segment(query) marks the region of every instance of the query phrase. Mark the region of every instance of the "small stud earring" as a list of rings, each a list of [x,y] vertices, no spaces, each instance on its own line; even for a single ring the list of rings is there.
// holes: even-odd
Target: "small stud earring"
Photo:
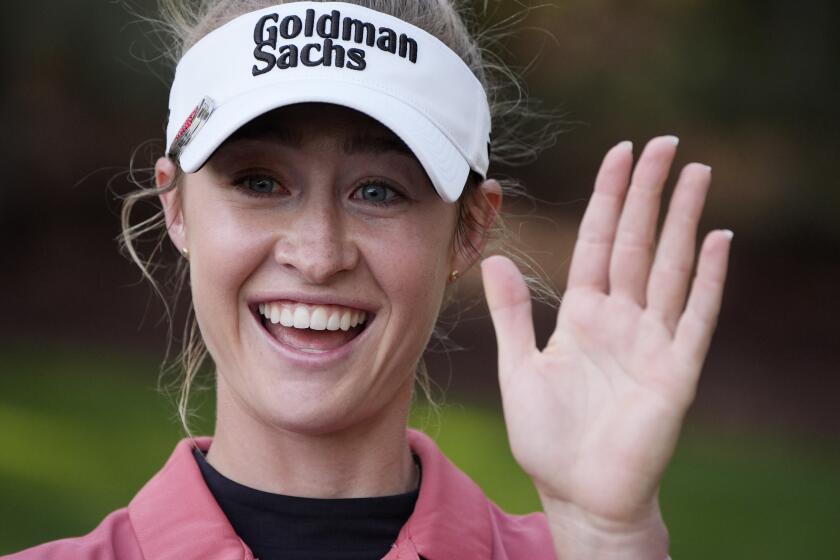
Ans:
[[[189,251],[187,247],[182,247],[181,250],[181,252],[184,258],[188,260],[189,260]]]
[[[459,271],[457,270],[452,270],[449,274],[448,279],[450,283],[456,281],[459,275]]]

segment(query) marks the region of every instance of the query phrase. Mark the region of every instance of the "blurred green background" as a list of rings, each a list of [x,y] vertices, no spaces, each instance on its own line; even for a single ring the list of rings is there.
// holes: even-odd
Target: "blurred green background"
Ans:
[[[0,376],[0,415],[2,458],[0,462],[0,554],[47,540],[86,533],[109,511],[125,506],[140,487],[164,463],[179,436],[172,410],[154,387],[155,361],[135,355],[56,346],[48,354],[36,347],[0,350],[0,355],[13,374]],[[735,431],[689,423],[664,481],[661,495],[663,511],[671,533],[673,558],[687,559],[716,558],[830,558],[840,549],[836,526],[840,509],[840,452],[798,439],[783,438],[760,430]],[[494,405],[457,403],[453,399],[437,414],[421,404],[416,409],[411,423],[433,436],[452,461],[472,476],[488,495],[510,512],[526,513],[540,508],[533,486],[515,463],[508,449],[503,419]],[[194,427],[195,433],[209,433],[212,426],[212,394],[203,394]]]
[[[619,140],[632,139],[638,150],[653,134],[674,133],[681,137],[677,166],[697,160],[713,165],[714,179],[701,229],[728,227],[735,231],[729,278],[719,325],[677,453],[664,482],[662,500],[675,558],[828,558],[840,555],[840,338],[837,325],[840,314],[840,186],[836,177],[839,114],[840,8],[831,2],[644,0],[551,1],[529,10],[519,2],[475,2],[485,26],[515,17],[514,33],[502,41],[503,58],[523,71],[532,96],[565,114],[567,131],[533,165],[490,172],[520,176],[539,203],[512,205],[515,227],[524,245],[562,290],[575,231],[603,152]],[[97,0],[52,1],[6,5],[0,24],[0,120],[3,124],[0,149],[0,405],[0,555],[50,539],[86,533],[108,512],[123,505],[162,464],[180,434],[171,404],[154,389],[167,338],[160,305],[116,247],[119,205],[113,195],[130,189],[123,174],[136,147],[139,165],[148,165],[162,148],[169,70],[157,60],[151,29],[120,2]],[[447,395],[440,418],[418,409],[414,422],[436,436],[446,453],[508,511],[523,512],[539,508],[532,486],[511,459],[500,414],[492,330],[471,272],[463,280],[461,311],[446,312],[443,325],[459,320],[447,341],[434,343],[427,357],[430,370]],[[541,341],[549,337],[553,311],[539,305],[534,311]],[[212,425],[212,394],[207,395],[195,432],[208,434]],[[153,15],[152,0],[129,2],[138,14]]]

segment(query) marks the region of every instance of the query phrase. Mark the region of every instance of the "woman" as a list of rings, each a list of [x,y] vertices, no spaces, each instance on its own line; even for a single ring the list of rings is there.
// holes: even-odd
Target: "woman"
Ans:
[[[187,35],[171,91],[166,155],[155,164],[155,188],[130,200],[159,195],[169,238],[184,256],[201,346],[190,346],[184,394],[206,347],[216,370],[217,422],[213,438],[182,439],[167,464],[124,509],[112,513],[88,536],[43,544],[11,558],[495,558],[666,558],[669,539],[658,505],[658,487],[694,392],[720,307],[731,231],[713,231],[703,241],[693,282],[694,240],[711,173],[708,166],[690,163],[681,174],[654,255],[654,240],[661,193],[678,143],[673,135],[651,139],[633,167],[632,145],[624,141],[607,152],[580,228],[556,329],[544,350],[535,347],[529,292],[517,266],[502,256],[481,261],[484,287],[498,341],[499,377],[512,453],[538,489],[545,513],[513,517],[502,512],[421,433],[406,429],[415,372],[451,283],[478,261],[502,203],[503,185],[487,176],[491,151],[504,150],[486,65],[453,6],[442,2],[218,2],[198,17]],[[128,248],[143,267],[131,244],[136,229],[127,231]]]

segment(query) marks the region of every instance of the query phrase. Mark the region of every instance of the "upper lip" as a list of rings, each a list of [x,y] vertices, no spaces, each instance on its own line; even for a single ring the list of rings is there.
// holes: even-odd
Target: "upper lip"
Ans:
[[[255,308],[264,303],[271,303],[281,301],[287,301],[311,305],[331,305],[352,308],[370,313],[374,312],[376,307],[372,304],[353,297],[335,294],[309,294],[298,292],[264,292],[251,296],[248,300],[248,307]]]

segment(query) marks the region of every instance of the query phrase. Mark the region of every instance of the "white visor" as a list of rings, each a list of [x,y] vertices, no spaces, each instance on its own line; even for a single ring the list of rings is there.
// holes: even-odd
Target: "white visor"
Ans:
[[[449,203],[459,198],[471,169],[485,179],[488,167],[491,120],[485,89],[462,59],[436,37],[402,20],[368,8],[342,2],[292,2],[244,14],[205,36],[184,55],[177,67],[170,94],[166,152],[188,173],[198,170],[227,138],[254,118],[276,108],[301,102],[322,102],[344,106],[367,114],[394,132],[417,157],[440,196]]]

